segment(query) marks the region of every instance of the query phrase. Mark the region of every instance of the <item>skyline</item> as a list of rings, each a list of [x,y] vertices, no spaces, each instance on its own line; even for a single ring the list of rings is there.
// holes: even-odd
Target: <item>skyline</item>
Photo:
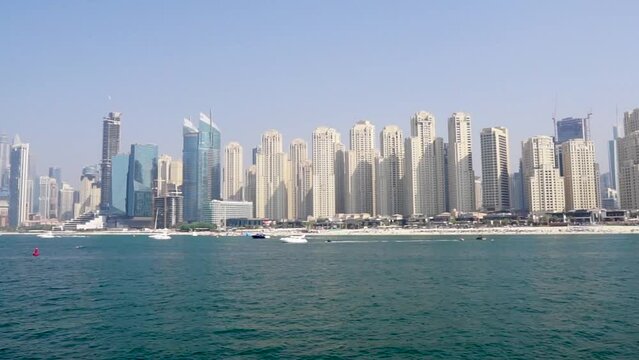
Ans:
[[[272,128],[282,132],[284,146],[299,136],[310,144],[313,129],[320,126],[334,127],[344,138],[355,121],[369,120],[380,130],[387,125],[398,125],[406,135],[411,115],[423,109],[436,115],[438,135],[446,133],[445,120],[454,112],[468,112],[473,118],[472,137],[478,139],[482,128],[500,126],[510,128],[511,168],[521,155],[521,141],[535,135],[553,135],[552,116],[556,106],[556,118],[581,117],[592,111],[592,134],[602,172],[608,171],[606,144],[611,137],[617,106],[619,114],[637,107],[639,75],[632,60],[633,29],[631,16],[639,6],[632,2],[603,3],[574,1],[548,5],[533,3],[464,3],[461,8],[444,3],[407,2],[397,5],[383,2],[302,4],[283,2],[252,4],[249,12],[244,4],[210,4],[196,1],[184,3],[98,3],[45,4],[33,10],[20,3],[0,3],[0,29],[5,35],[7,56],[0,58],[5,86],[0,87],[0,105],[5,111],[0,131],[30,144],[40,175],[50,166],[62,167],[65,180],[76,185],[83,166],[100,163],[101,118],[110,111],[122,112],[122,149],[133,143],[158,143],[161,152],[179,158],[183,150],[179,133],[182,118],[211,110],[223,134],[222,147],[235,140],[245,147],[244,164],[249,164],[250,148],[259,145],[261,133]],[[478,175],[481,167],[476,156],[473,164]],[[473,153],[479,153],[479,141],[473,141]],[[197,22],[200,12],[211,16]],[[77,147],[62,146],[71,139]],[[459,21],[467,26],[450,27]]]

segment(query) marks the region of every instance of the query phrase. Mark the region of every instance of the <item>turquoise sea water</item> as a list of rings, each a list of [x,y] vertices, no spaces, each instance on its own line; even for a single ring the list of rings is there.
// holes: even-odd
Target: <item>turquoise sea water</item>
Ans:
[[[614,235],[494,237],[494,241],[455,241],[454,237],[341,237],[328,244],[319,238],[305,245],[284,244],[274,240],[255,240],[248,238],[173,237],[170,241],[153,241],[144,236],[130,237],[121,236],[43,239],[2,235],[0,241],[0,359],[36,358],[147,359],[238,358],[402,358],[614,359],[639,359],[639,236]],[[42,255],[35,259],[31,254],[34,247],[39,247]]]

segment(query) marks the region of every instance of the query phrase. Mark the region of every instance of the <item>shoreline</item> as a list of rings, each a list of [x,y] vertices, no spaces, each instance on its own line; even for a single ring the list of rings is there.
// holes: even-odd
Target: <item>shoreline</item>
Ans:
[[[592,235],[639,234],[639,227],[635,226],[607,225],[592,225],[590,226],[543,227],[512,227],[458,228],[438,228],[414,229],[392,228],[320,230],[316,232],[306,233],[307,237],[346,236],[455,236],[482,235],[572,235],[587,234]],[[259,232],[272,236],[285,236],[302,233],[305,229],[255,229],[230,232],[197,232],[196,236],[189,232],[170,231],[169,235],[175,236],[209,237],[245,237],[249,234]],[[54,235],[62,237],[119,236],[147,236],[159,231],[107,231],[86,232],[78,231],[67,231],[53,232]],[[0,236],[10,235],[15,236],[34,236],[45,232],[0,232]]]

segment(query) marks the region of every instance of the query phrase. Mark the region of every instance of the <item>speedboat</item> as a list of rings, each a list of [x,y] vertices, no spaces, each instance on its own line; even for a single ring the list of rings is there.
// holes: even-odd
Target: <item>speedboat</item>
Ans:
[[[305,235],[292,235],[290,236],[284,237],[279,240],[286,243],[298,244],[301,244],[308,243],[308,241],[305,237]]]
[[[55,238],[52,231],[48,231],[50,232],[44,233],[37,235],[40,238],[44,238],[48,239]]]
[[[250,236],[254,239],[269,239],[270,237],[270,236],[263,233],[256,233]]]
[[[486,240],[486,238],[482,236],[478,236],[477,235],[476,240]]]
[[[168,233],[168,230],[164,229],[162,232],[150,235],[149,238],[156,240],[170,240],[171,238]]]

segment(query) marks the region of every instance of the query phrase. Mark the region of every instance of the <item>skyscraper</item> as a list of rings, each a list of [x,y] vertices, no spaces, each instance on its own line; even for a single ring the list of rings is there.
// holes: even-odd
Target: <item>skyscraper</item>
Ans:
[[[40,176],[38,180],[39,192],[39,196],[38,200],[40,204],[39,207],[39,212],[41,220],[52,219],[57,218],[58,198],[58,192],[56,179],[51,177],[45,176]]]
[[[257,155],[256,176],[256,216],[260,218],[267,218],[277,220],[286,219],[288,215],[288,197],[287,182],[289,178],[287,165],[288,159],[282,148],[282,137],[280,133],[275,130],[267,130],[262,136],[262,140],[260,149]]]
[[[624,136],[617,140],[618,154],[618,193],[621,209],[635,209],[639,208],[639,108],[624,113]]]
[[[244,177],[243,160],[243,150],[241,145],[236,142],[231,142],[225,147],[224,167],[223,172],[224,199],[232,201],[244,201],[243,192]]]
[[[436,137],[435,118],[432,114],[425,111],[421,111],[414,114],[411,118],[411,137],[405,140],[405,167],[403,184],[405,196],[404,215],[418,215],[433,216],[445,211],[446,185],[445,178],[446,174],[444,144],[441,138]]]
[[[346,157],[346,173],[348,185],[347,190],[349,194],[349,202],[348,213],[366,213],[372,215],[376,215],[376,204],[375,193],[376,187],[375,162],[376,156],[375,145],[375,129],[372,123],[368,121],[358,121],[352,128],[350,132],[350,149]]]
[[[562,144],[562,151],[564,171],[565,192],[566,210],[589,209],[595,209],[601,207],[599,201],[600,197],[599,190],[597,186],[599,182],[596,169],[594,145],[592,141],[581,139],[571,139]]]
[[[510,208],[510,190],[509,185],[510,167],[508,131],[505,127],[495,127],[491,128],[483,128],[480,134],[482,171],[482,204],[484,209],[488,211],[502,211]]]
[[[302,139],[296,138],[291,142],[290,147],[289,159],[290,159],[289,199],[289,218],[296,219],[306,219],[309,214],[306,211],[305,197],[306,193],[304,191],[309,189],[303,189],[302,184],[303,180],[302,175],[302,168],[304,164],[308,159],[308,147],[306,142]]]
[[[9,136],[5,134],[0,134],[0,191],[5,188],[8,188],[9,184],[10,155],[11,150],[11,146]]]
[[[184,119],[183,134],[183,183],[184,205],[184,220],[188,222],[197,221],[208,221],[206,213],[210,207],[210,200],[220,198],[221,192],[220,182],[221,174],[220,154],[221,136],[219,128],[206,114],[200,113],[199,121],[196,126],[190,119]]]
[[[164,196],[168,194],[169,190],[170,173],[172,160],[171,156],[162,153],[158,159],[158,164],[157,168],[158,170],[156,184],[156,196]]]
[[[555,149],[553,138],[546,136],[537,136],[528,139],[522,143],[522,155],[524,188],[528,212],[539,215],[549,212],[561,212],[565,211],[564,179],[560,175],[559,170],[556,164]]]
[[[13,228],[17,228],[22,226],[27,221],[30,207],[28,189],[29,163],[29,144],[23,144],[17,135],[13,145],[11,148],[10,159],[10,190],[9,213],[9,225]]]
[[[580,139],[589,140],[590,136],[588,126],[587,119],[579,118],[575,118],[569,117],[557,121],[556,126],[557,139],[556,140],[559,145],[566,141],[573,139]]]
[[[69,220],[73,218],[74,206],[74,189],[70,185],[66,183],[62,183],[59,194],[59,220],[65,221]]]
[[[154,186],[156,182],[157,171],[158,149],[156,145],[146,144],[132,144],[131,148],[127,181],[127,201],[126,199],[127,217],[153,217]]]
[[[101,171],[101,180],[100,184],[101,188],[101,196],[100,209],[106,212],[110,212],[111,196],[111,178],[112,174],[111,161],[112,157],[116,155],[119,151],[120,139],[120,133],[121,113],[117,112],[110,112],[107,116],[103,118],[103,131],[102,148]]]
[[[618,130],[618,126],[613,126],[613,139],[608,142],[608,154],[609,166],[610,188],[618,191],[618,181],[617,162],[618,158],[617,141],[619,139]]]
[[[127,198],[128,177],[130,156],[127,152],[126,154],[119,154],[112,157],[111,196],[112,196],[110,214],[113,216],[125,216],[127,212],[126,204]]]
[[[101,189],[99,186],[100,173],[97,166],[88,166],[83,169],[80,181],[79,197],[76,206],[78,207],[74,211],[75,216],[79,216],[88,212],[92,212],[98,210],[101,203]]]
[[[378,214],[388,216],[398,214],[404,214],[404,206],[405,198],[403,189],[404,171],[404,139],[402,131],[397,125],[390,125],[384,127],[380,135],[380,142],[381,156],[377,173],[378,191],[377,199],[378,203]]]
[[[312,215],[316,218],[326,218],[334,216],[336,213],[337,188],[338,181],[336,176],[338,159],[337,159],[341,144],[340,135],[335,129],[326,127],[318,127],[313,132],[312,139]],[[343,157],[341,163],[343,170]]]
[[[244,197],[245,201],[252,203],[252,216],[255,217],[256,215],[256,199],[257,193],[256,195],[257,189],[256,179],[257,171],[257,165],[252,165],[247,168],[245,173],[244,190]]]
[[[475,193],[474,189],[475,177],[472,158],[471,121],[470,115],[462,112],[458,112],[451,115],[448,122],[449,143],[448,144],[448,175],[450,208],[462,212],[466,212],[475,210]]]

